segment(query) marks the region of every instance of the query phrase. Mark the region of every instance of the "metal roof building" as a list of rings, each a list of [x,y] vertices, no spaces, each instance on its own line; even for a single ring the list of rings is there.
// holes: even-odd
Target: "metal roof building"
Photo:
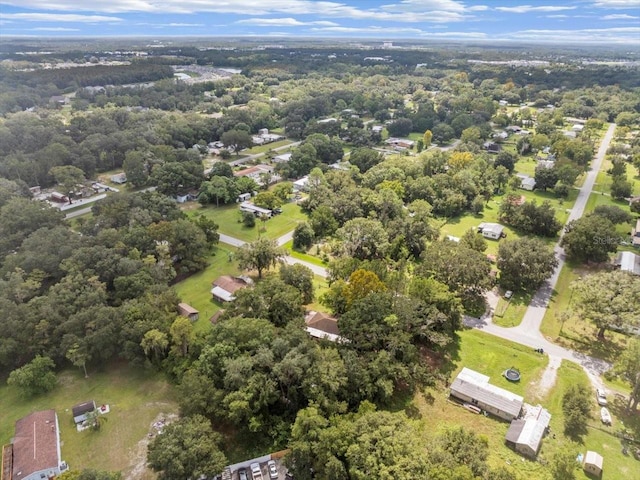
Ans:
[[[489,377],[465,367],[458,375],[453,382],[450,389],[450,393],[453,397],[476,406],[494,415],[506,420],[510,421],[519,417],[523,406],[523,397],[496,386],[489,383]]]
[[[505,438],[507,444],[523,455],[533,458],[537,456],[542,443],[542,439],[546,433],[550,423],[551,415],[547,410],[538,405],[537,407],[525,406],[526,412],[524,419],[513,420]]]

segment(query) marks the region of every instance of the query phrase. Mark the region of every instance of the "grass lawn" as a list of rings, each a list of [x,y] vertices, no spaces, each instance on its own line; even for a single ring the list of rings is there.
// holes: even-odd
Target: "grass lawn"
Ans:
[[[526,403],[540,403],[552,413],[551,434],[545,437],[538,458],[541,462],[527,460],[506,446],[503,440],[510,424],[495,418],[474,414],[448,400],[448,390],[440,386],[415,396],[410,408],[420,418],[427,436],[432,432],[449,427],[463,426],[487,438],[489,445],[489,465],[494,468],[503,466],[517,472],[520,478],[542,479],[546,480],[553,478],[545,464],[566,440],[562,432],[564,420],[561,406],[562,396],[569,385],[576,383],[589,383],[581,366],[568,362],[563,362],[558,374],[556,386],[543,398],[536,398],[534,382],[538,380],[547,362],[547,357],[535,354],[527,348],[474,330],[460,332],[460,348],[453,362],[451,380],[464,365],[490,376],[491,383],[524,396]],[[614,419],[614,427],[601,426],[599,416],[589,421],[588,433],[583,439],[583,443],[576,444],[576,455],[589,449],[597,451],[605,457],[603,480],[613,480],[632,477],[638,462],[631,457],[622,455],[620,440],[611,434],[623,422],[638,437],[640,433],[640,416],[627,414],[621,411],[618,399],[611,399],[612,405],[610,409]],[[524,376],[520,384],[509,383],[501,377],[501,371],[512,365],[519,367]],[[576,469],[576,479],[581,480],[589,478],[580,470]],[[593,405],[595,415],[597,408],[594,396]]]
[[[318,266],[325,267],[327,264],[317,257],[308,253],[303,253],[293,249],[293,240],[289,241],[282,246],[288,251],[290,256],[294,258],[308,262]],[[316,246],[312,246],[310,251],[314,251]]]
[[[306,215],[302,213],[300,207],[294,203],[288,203],[282,206],[283,213],[275,216],[268,220],[263,224],[267,231],[262,231],[263,225],[261,221],[257,220],[254,228],[246,228],[241,222],[241,217],[238,205],[236,204],[225,205],[220,207],[210,206],[203,207],[197,203],[193,202],[186,207],[188,209],[187,214],[191,216],[199,213],[214,220],[219,226],[219,232],[247,242],[256,241],[261,234],[271,239],[275,239],[293,230],[299,222],[307,219]]]
[[[236,249],[234,247],[224,244],[219,244],[215,249],[215,255],[211,255],[209,265],[203,270],[194,274],[175,284],[174,288],[183,302],[187,303],[197,309],[200,313],[199,318],[194,325],[194,331],[205,331],[209,329],[211,325],[209,319],[222,307],[221,303],[213,300],[210,292],[212,287],[212,282],[218,277],[225,274],[235,275],[240,273],[237,262],[233,261],[229,261],[229,255],[234,253]]]
[[[509,301],[502,296],[499,301],[493,317],[493,322],[499,326],[508,327],[518,326],[520,324],[532,298],[532,293],[527,293],[518,292],[513,294],[512,298]]]
[[[289,145],[295,142],[292,141],[287,139],[278,141],[252,147],[253,148],[243,150],[241,155],[251,155],[268,152],[270,150],[281,147]]]
[[[156,476],[145,468],[146,445],[138,443],[146,440],[152,422],[161,414],[175,414],[178,410],[172,386],[158,372],[140,367],[133,368],[121,362],[107,367],[101,372],[89,371],[89,378],[85,379],[78,369],[62,371],[58,376],[58,385],[52,392],[33,398],[23,398],[17,389],[4,385],[0,385],[0,404],[2,408],[0,419],[0,441],[7,444],[13,435],[16,420],[34,411],[53,408],[58,415],[62,445],[62,457],[72,469],[91,468],[112,471],[123,471],[125,479],[135,468],[138,473],[132,478],[143,479],[152,479]],[[73,423],[71,407],[76,404],[93,398],[97,404],[109,404],[111,411],[105,416],[106,420],[98,432],[88,430],[77,432]]]
[[[582,266],[576,266],[566,263],[560,273],[557,285],[554,290],[541,326],[541,333],[551,341],[566,347],[600,358],[613,361],[626,344],[627,337],[619,333],[607,331],[604,342],[597,339],[597,329],[593,323],[583,319],[575,311],[570,286],[573,281],[577,280],[583,275],[598,272],[595,267],[590,268]]]
[[[460,350],[454,355],[453,370],[449,378],[453,379],[462,367],[467,367],[488,375],[492,384],[524,396],[526,401],[533,402],[532,396],[535,389],[532,383],[539,379],[547,363],[547,357],[536,354],[529,348],[474,330],[460,331]],[[462,426],[486,437],[489,443],[489,464],[493,467],[512,465],[515,470],[532,478],[539,479],[544,478],[545,468],[539,463],[521,460],[520,456],[504,445],[504,437],[509,427],[509,423],[495,418],[471,413],[448,399],[449,393],[447,388],[440,386],[415,397],[410,408],[417,410],[422,420],[426,435],[451,427]],[[501,376],[503,371],[512,366],[519,367],[523,376],[521,383],[509,383]]]

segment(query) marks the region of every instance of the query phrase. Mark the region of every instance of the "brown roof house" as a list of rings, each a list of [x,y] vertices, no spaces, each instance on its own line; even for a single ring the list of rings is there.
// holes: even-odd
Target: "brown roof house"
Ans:
[[[179,315],[183,316],[194,322],[198,320],[199,316],[199,311],[186,303],[178,303],[178,311]]]
[[[54,410],[37,411],[16,421],[13,443],[4,447],[3,454],[3,465],[2,480],[33,480],[52,479],[69,468],[61,459],[60,439],[58,419]],[[11,462],[11,468],[4,468],[7,461]]]
[[[212,285],[211,293],[214,299],[223,302],[230,302],[235,299],[234,292],[253,284],[253,280],[246,276],[242,276],[236,277],[227,275],[223,275],[214,281]]]
[[[305,316],[306,330],[313,338],[326,339],[335,342],[347,342],[348,340],[340,336],[337,319],[321,312],[310,311]]]

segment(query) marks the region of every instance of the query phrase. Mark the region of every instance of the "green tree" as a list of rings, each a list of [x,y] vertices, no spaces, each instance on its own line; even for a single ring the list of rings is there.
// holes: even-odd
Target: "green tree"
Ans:
[[[614,371],[630,384],[631,388],[627,409],[634,413],[640,400],[640,339],[634,338],[629,340],[626,348],[622,353],[616,362],[614,367]]]
[[[159,480],[188,480],[221,473],[228,461],[218,447],[222,441],[220,434],[214,432],[208,419],[199,415],[189,416],[168,425],[163,429],[163,433],[158,435],[149,443],[147,459],[149,465],[154,471],[159,472]]]
[[[313,283],[314,275],[310,268],[300,264],[295,264],[291,265],[283,264],[280,268],[279,275],[283,282],[288,285],[295,287],[302,295],[302,300],[304,304],[308,304],[313,301],[314,293],[314,287]]]
[[[258,277],[262,279],[262,273],[268,269],[276,266],[279,261],[285,256],[285,252],[277,246],[276,241],[265,238],[261,238],[254,242],[244,245],[237,253],[236,257],[239,263],[240,268],[245,269],[256,269],[258,272]]]
[[[564,416],[564,433],[572,439],[578,439],[587,434],[587,420],[591,417],[590,399],[591,395],[588,387],[581,383],[568,385],[569,386],[563,395],[562,400],[562,408]]]
[[[106,417],[100,413],[99,409],[97,408],[85,414],[86,419],[85,420],[86,424],[94,431],[100,431],[103,423],[107,421]]]
[[[169,345],[169,340],[166,333],[154,328],[146,332],[141,342],[141,346],[146,356],[154,361],[155,363],[159,363],[165,356]]]
[[[384,155],[370,148],[359,148],[352,151],[349,156],[349,163],[358,167],[360,173],[364,173],[376,165],[382,162],[384,158]]]
[[[614,177],[611,186],[611,195],[614,199],[619,200],[629,198],[632,194],[633,185],[624,177]]]
[[[505,289],[517,291],[535,291],[545,280],[551,276],[558,263],[554,253],[544,242],[538,239],[529,237],[525,237],[514,240],[501,242],[499,247],[497,264],[500,270],[499,284]]]
[[[63,191],[62,193],[69,196],[69,203],[72,203],[71,198],[72,194],[76,189],[78,185],[82,185],[85,180],[84,172],[79,168],[69,165],[57,166],[50,169],[49,174],[53,176]]]
[[[465,247],[479,252],[483,252],[487,249],[488,245],[486,239],[479,233],[472,229],[468,229],[463,235],[460,239],[460,244]]]
[[[186,357],[190,346],[194,339],[193,326],[191,322],[188,318],[182,316],[178,316],[171,325],[169,332],[173,349],[178,352],[178,356]]]
[[[15,386],[22,390],[27,396],[33,396],[50,391],[56,386],[57,380],[56,376],[54,372],[55,364],[51,358],[37,355],[32,361],[21,367],[11,372],[7,381],[7,385]]]
[[[68,360],[71,361],[74,366],[83,368],[85,378],[88,378],[86,367],[86,362],[90,360],[90,356],[85,347],[77,343],[76,343],[69,347],[65,355]]]
[[[356,218],[346,222],[343,227],[337,230],[336,235],[342,240],[346,255],[363,260],[366,259],[383,258],[385,255],[389,246],[388,235],[380,221],[374,219],[360,218]]]
[[[203,204],[210,203],[214,201],[218,207],[221,201],[224,204],[231,202],[237,197],[238,191],[234,180],[227,177],[219,176],[212,176],[209,181],[203,182],[200,187],[200,192],[198,196],[198,201]]]
[[[431,130],[426,130],[424,134],[423,135],[423,139],[424,147],[428,149],[431,144],[431,143],[433,136]]]
[[[254,204],[260,207],[272,210],[282,205],[282,201],[280,197],[269,191],[264,191],[257,194],[254,198]]]
[[[242,222],[244,226],[248,228],[252,228],[255,227],[256,222],[255,215],[251,212],[250,212],[244,211],[246,212],[241,212],[242,214]]]
[[[554,480],[575,480],[575,471],[578,465],[576,461],[576,454],[577,446],[568,443],[563,445],[559,449],[554,452],[550,461],[550,469]]]
[[[317,152],[314,146],[309,143],[304,143],[293,151],[290,159],[287,165],[291,178],[298,178],[308,174],[315,167],[319,164]]]
[[[219,226],[214,220],[204,215],[197,215],[193,222],[204,234],[206,238],[207,242],[210,247],[218,243],[220,235],[219,236],[218,230]]]
[[[230,130],[223,133],[221,137],[221,141],[227,148],[231,148],[235,151],[236,155],[239,155],[240,150],[251,147],[252,145],[252,141],[251,137],[247,131],[241,130]]]
[[[619,207],[612,205],[599,205],[594,209],[593,214],[606,218],[611,221],[615,225],[617,225],[631,222],[633,217],[626,211]]]
[[[614,326],[623,327],[640,326],[640,320],[637,314],[640,309],[640,278],[623,271],[613,271],[611,272],[603,272],[587,275],[571,284],[577,308],[584,319],[591,321],[598,327],[597,338],[602,339],[606,330]]]
[[[293,193],[293,182],[281,182],[274,186],[272,191],[275,196],[282,202],[281,204],[288,202],[290,197]]]
[[[358,269],[351,274],[346,288],[344,292],[347,308],[349,308],[355,301],[363,299],[372,293],[379,293],[387,290],[386,286],[373,271],[362,269]]]
[[[596,262],[604,262],[608,260],[608,254],[616,251],[619,239],[613,232],[615,232],[615,225],[608,219],[598,215],[588,215],[570,222],[565,228],[565,233],[561,241],[561,245],[565,250],[569,260],[583,262],[589,261]]]
[[[123,168],[127,181],[134,186],[138,187],[146,185],[149,178],[148,166],[143,152],[136,150],[126,152],[123,164]]]
[[[448,464],[454,466],[464,465],[469,467],[476,478],[483,478],[488,472],[488,468],[486,462],[489,452],[488,443],[488,439],[462,427],[457,427],[446,430],[436,438],[437,449],[431,454],[431,462]]]
[[[315,236],[313,228],[306,222],[302,222],[297,224],[294,230],[293,235],[293,247],[295,250],[304,251],[308,250],[313,244]]]
[[[318,238],[322,238],[333,235],[339,227],[338,223],[330,207],[325,205],[321,205],[311,213],[309,222],[314,233]]]

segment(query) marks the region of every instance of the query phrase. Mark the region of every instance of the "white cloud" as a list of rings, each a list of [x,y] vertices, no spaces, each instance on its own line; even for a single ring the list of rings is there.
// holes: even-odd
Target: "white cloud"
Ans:
[[[234,23],[259,26],[283,26],[290,27],[311,25],[330,26],[338,26],[338,23],[327,21],[316,21],[304,22],[290,17],[288,18],[255,18],[240,20]]]
[[[79,29],[72,28],[58,27],[37,27],[39,28],[34,28],[30,30],[37,31],[60,32],[64,32],[79,31]]]
[[[455,38],[464,39],[484,39],[488,38],[487,34],[482,32],[431,32],[424,34],[424,36],[431,37],[437,37],[450,38],[457,39]]]
[[[555,19],[560,19],[569,18],[569,15],[561,14],[557,14],[555,15],[547,15],[544,17],[548,18]]]
[[[202,27],[206,25],[199,23],[169,23],[167,24],[161,24],[161,26],[174,27]]]
[[[377,26],[363,27],[351,27],[336,26],[332,27],[312,28],[311,31],[324,32],[355,33],[374,33],[378,34],[393,33],[404,33],[421,34],[425,33],[424,31],[416,28],[392,27],[381,27]]]
[[[405,5],[399,4],[401,8],[360,8],[354,5],[332,1],[300,0],[242,0],[224,1],[202,0],[111,0],[103,2],[88,2],[84,0],[1,0],[3,4],[24,8],[64,11],[86,11],[108,13],[121,13],[130,12],[186,14],[195,13],[224,13],[249,16],[272,15],[284,14],[291,15],[316,15],[326,18],[348,18],[354,20],[370,20],[412,23],[425,22],[436,23],[462,21],[466,19],[464,3],[453,0],[405,0]],[[433,8],[427,12],[424,7],[420,8],[421,12],[414,12],[417,3]]]
[[[597,0],[593,2],[593,6],[602,8],[617,9],[638,9],[638,0]]]
[[[600,18],[603,20],[631,20],[640,18],[640,17],[626,14],[609,14],[611,15],[606,15]]]
[[[576,8],[575,6],[541,6],[523,5],[518,6],[508,7],[495,7],[496,10],[505,12],[514,13],[544,12],[552,12],[559,11],[572,10]]]
[[[79,23],[93,23],[111,21],[119,22],[123,20],[121,18],[115,17],[92,15],[63,14],[43,13],[12,13],[10,14],[0,13],[0,18],[6,20],[17,20],[42,22]]]

